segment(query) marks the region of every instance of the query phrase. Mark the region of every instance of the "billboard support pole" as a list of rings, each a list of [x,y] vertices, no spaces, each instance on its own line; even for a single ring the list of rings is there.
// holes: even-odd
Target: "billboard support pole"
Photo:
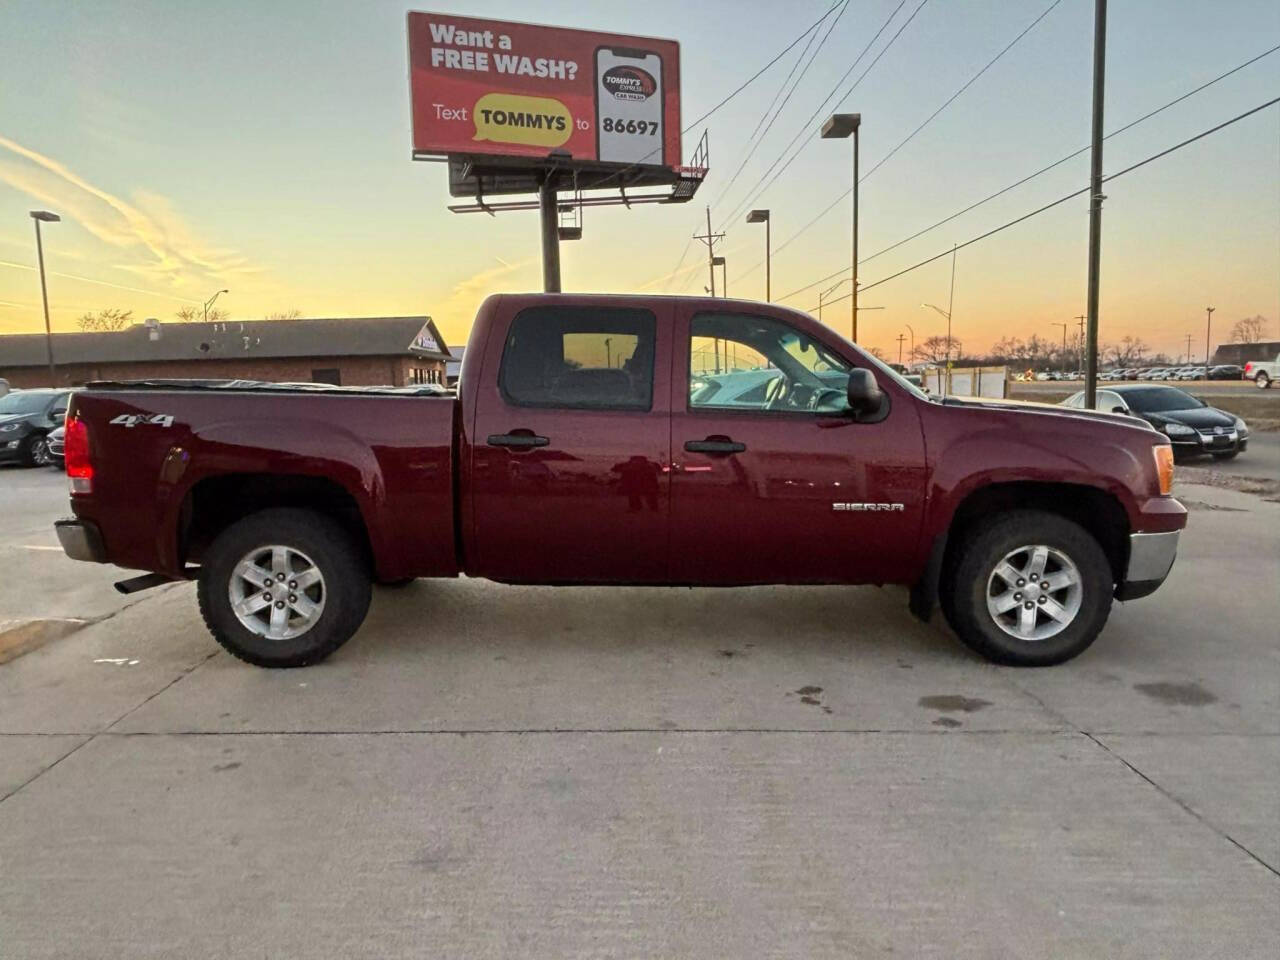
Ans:
[[[561,293],[561,278],[559,249],[557,194],[552,175],[548,174],[539,186],[539,199],[544,286],[544,292],[553,293]]]

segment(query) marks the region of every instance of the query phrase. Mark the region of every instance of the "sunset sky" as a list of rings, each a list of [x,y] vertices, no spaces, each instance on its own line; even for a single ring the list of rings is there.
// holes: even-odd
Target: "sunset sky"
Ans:
[[[30,209],[53,209],[64,221],[44,228],[53,328],[68,331],[84,311],[113,307],[163,319],[227,286],[219,304],[238,320],[296,308],[305,316],[431,314],[450,343],[464,342],[475,308],[487,293],[541,288],[537,214],[451,215],[443,167],[411,160],[404,3],[378,0],[192,3],[6,1],[0,33],[0,334],[43,329]],[[1203,349],[1205,306],[1213,304],[1215,330],[1225,334],[1235,319],[1262,313],[1280,339],[1280,104],[1108,185],[1103,218],[1102,339],[1134,334],[1170,355],[1184,351],[1186,333]],[[702,292],[706,253],[696,242],[671,276],[711,202],[733,296],[764,298],[763,228],[723,219],[745,202],[772,210],[777,249],[850,186],[850,143],[821,140],[809,116],[899,1],[851,0],[817,58],[727,195],[754,128],[802,49],[803,43],[709,120],[712,172],[693,203],[587,210],[584,241],[562,245],[564,289],[572,291]],[[868,255],[1088,144],[1093,0],[1061,0],[1039,25],[862,185],[862,252]],[[681,42],[685,124],[714,106],[829,8],[832,0],[605,3],[458,0],[445,12],[665,37]],[[1109,132],[1280,43],[1280,4],[1273,0],[1134,0],[1110,4],[1106,128]],[[862,170],[875,165],[1051,4],[1051,0],[930,0],[840,109],[863,113]],[[1007,335],[1061,337],[1057,324],[1085,311],[1087,198],[1081,197],[959,253],[955,289],[955,335],[972,351]],[[1280,51],[1106,143],[1105,169],[1114,172],[1280,94]],[[1087,154],[861,267],[866,285],[1087,184]],[[897,359],[896,337],[910,324],[918,341],[943,329],[945,321],[920,303],[946,304],[951,265],[944,259],[865,293],[861,341]],[[775,299],[848,264],[849,203],[843,201],[772,258]],[[801,130],[805,151],[761,196],[748,189]],[[848,300],[829,308],[825,321],[848,333]],[[907,0],[880,42],[884,43],[920,2]],[[807,310],[827,283],[785,301]],[[684,135],[687,159],[702,127]]]

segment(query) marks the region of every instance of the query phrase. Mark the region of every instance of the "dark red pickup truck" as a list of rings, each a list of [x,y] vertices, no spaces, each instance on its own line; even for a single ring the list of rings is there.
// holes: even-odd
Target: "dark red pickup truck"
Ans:
[[[94,384],[74,395],[65,433],[73,516],[56,527],[68,555],[155,573],[121,584],[126,590],[169,579],[196,578],[202,614],[217,640],[237,657],[268,667],[315,663],[350,638],[365,617],[372,583],[464,574],[510,583],[694,585],[807,584],[904,584],[914,613],[928,619],[937,603],[962,641],[991,660],[1024,666],[1062,662],[1086,648],[1103,628],[1113,599],[1133,599],[1155,591],[1170,570],[1187,513],[1170,495],[1173,465],[1167,438],[1130,417],[1038,405],[930,397],[808,315],[774,305],[722,299],[564,295],[499,295],[481,306],[462,365],[459,397],[211,382]]]

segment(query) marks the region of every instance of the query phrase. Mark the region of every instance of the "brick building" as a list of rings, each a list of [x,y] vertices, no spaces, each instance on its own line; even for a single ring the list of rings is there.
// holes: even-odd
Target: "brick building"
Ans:
[[[60,333],[52,337],[58,385],[77,385],[91,380],[167,378],[250,379],[283,382],[319,382],[346,385],[408,385],[418,383],[444,383],[448,349],[429,316],[408,317],[341,318],[202,323],[137,324],[118,332]],[[49,386],[45,334],[0,335],[0,376],[14,388]]]

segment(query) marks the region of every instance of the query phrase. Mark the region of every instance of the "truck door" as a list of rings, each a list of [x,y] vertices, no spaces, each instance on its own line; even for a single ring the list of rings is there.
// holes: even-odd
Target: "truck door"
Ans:
[[[855,422],[847,409],[847,379],[852,366],[872,366],[836,338],[771,316],[698,310],[692,305],[678,310],[672,398],[672,582],[751,583],[893,582],[909,575],[923,516],[925,457],[916,399],[881,370],[872,369],[889,399],[879,422]]]
[[[471,500],[473,537],[468,565],[480,575],[506,581],[549,582],[656,583],[667,580],[667,540],[670,504],[670,308],[642,309],[624,307],[541,304],[517,312],[503,336],[496,330],[487,343],[472,440]]]

